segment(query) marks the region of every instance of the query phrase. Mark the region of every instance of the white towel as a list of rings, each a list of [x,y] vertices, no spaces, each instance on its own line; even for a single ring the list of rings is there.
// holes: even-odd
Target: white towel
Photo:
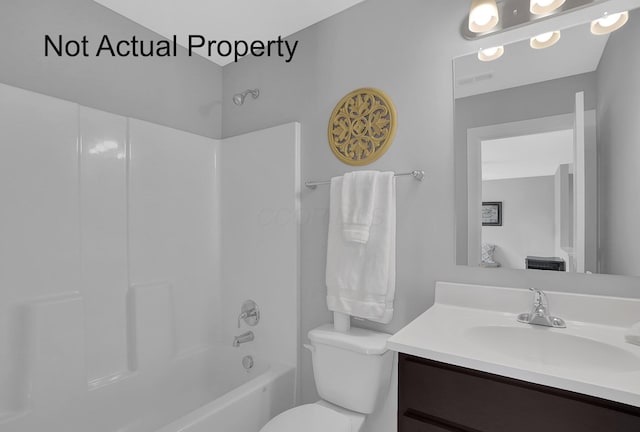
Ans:
[[[377,181],[375,205],[368,243],[345,242],[342,232],[342,214],[341,209],[343,180],[340,176],[331,180],[330,215],[326,274],[327,294],[327,303],[329,310],[344,313],[382,323],[389,323],[393,315],[393,302],[395,294],[395,261],[396,211],[395,180],[393,172],[381,173]]]
[[[342,220],[342,232],[345,240],[361,243],[367,243],[369,237],[375,203],[376,193],[376,183],[379,173],[378,171],[358,171],[345,174],[343,178],[341,206]]]

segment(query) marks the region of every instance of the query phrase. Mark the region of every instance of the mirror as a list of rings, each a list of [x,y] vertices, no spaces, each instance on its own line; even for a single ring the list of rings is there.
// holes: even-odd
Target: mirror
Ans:
[[[552,47],[534,50],[529,39],[505,45],[503,56],[493,61],[480,61],[476,54],[454,59],[454,85],[457,236],[456,253],[457,265],[640,276],[640,80],[640,10],[630,11],[628,24],[608,35],[593,35],[589,23],[561,30],[561,37]]]

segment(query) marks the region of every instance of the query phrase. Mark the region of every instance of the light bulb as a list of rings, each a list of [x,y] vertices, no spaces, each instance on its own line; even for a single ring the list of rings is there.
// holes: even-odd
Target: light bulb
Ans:
[[[603,18],[597,20],[598,24],[604,27],[609,27],[615,23],[619,17],[619,14],[613,14],[615,15],[610,15]]]
[[[591,23],[591,32],[596,35],[602,35],[610,33],[620,28],[625,25],[629,18],[629,14],[628,11],[612,14],[607,14],[603,17],[595,20]]]
[[[498,47],[491,47],[493,48],[489,48],[482,50],[483,54],[487,56],[491,56],[495,55],[498,51]]]
[[[531,13],[536,14],[546,14],[552,12],[562,6],[565,2],[565,0],[530,0],[530,9]]]
[[[477,8],[474,15],[473,20],[474,23],[480,26],[485,26],[491,21],[492,17],[492,12],[490,6],[485,4]]]
[[[469,30],[476,33],[486,32],[494,28],[499,21],[497,5],[495,0],[473,0],[469,17]]]
[[[548,32],[535,37],[535,39],[539,42],[544,43],[550,40],[553,35],[553,32]]]
[[[616,13],[618,14],[607,15],[604,17],[597,20],[598,24],[606,28],[613,26],[620,18],[622,14],[623,13]]]
[[[478,59],[481,61],[486,62],[495,60],[501,57],[504,53],[504,46],[495,46],[497,47],[492,47],[484,49],[480,49],[478,53]]]
[[[530,39],[530,46],[535,49],[541,49],[550,47],[558,42],[561,36],[560,31],[555,31],[553,32],[548,32],[534,37]]]

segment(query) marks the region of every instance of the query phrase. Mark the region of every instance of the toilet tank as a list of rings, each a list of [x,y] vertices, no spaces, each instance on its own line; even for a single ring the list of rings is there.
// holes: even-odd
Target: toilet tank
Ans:
[[[353,327],[347,332],[337,332],[332,325],[328,324],[311,330],[308,335],[311,342],[315,383],[319,394],[322,399],[346,409],[369,415],[387,394],[391,377],[393,358],[393,353],[386,348],[386,342],[391,335]]]

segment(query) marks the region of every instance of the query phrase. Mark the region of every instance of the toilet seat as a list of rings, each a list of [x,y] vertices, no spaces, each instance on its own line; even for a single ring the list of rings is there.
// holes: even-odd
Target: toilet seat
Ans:
[[[307,432],[352,432],[352,425],[351,420],[347,416],[325,406],[316,403],[299,406],[284,412],[280,414],[267,423],[259,432],[298,432],[302,431]]]

